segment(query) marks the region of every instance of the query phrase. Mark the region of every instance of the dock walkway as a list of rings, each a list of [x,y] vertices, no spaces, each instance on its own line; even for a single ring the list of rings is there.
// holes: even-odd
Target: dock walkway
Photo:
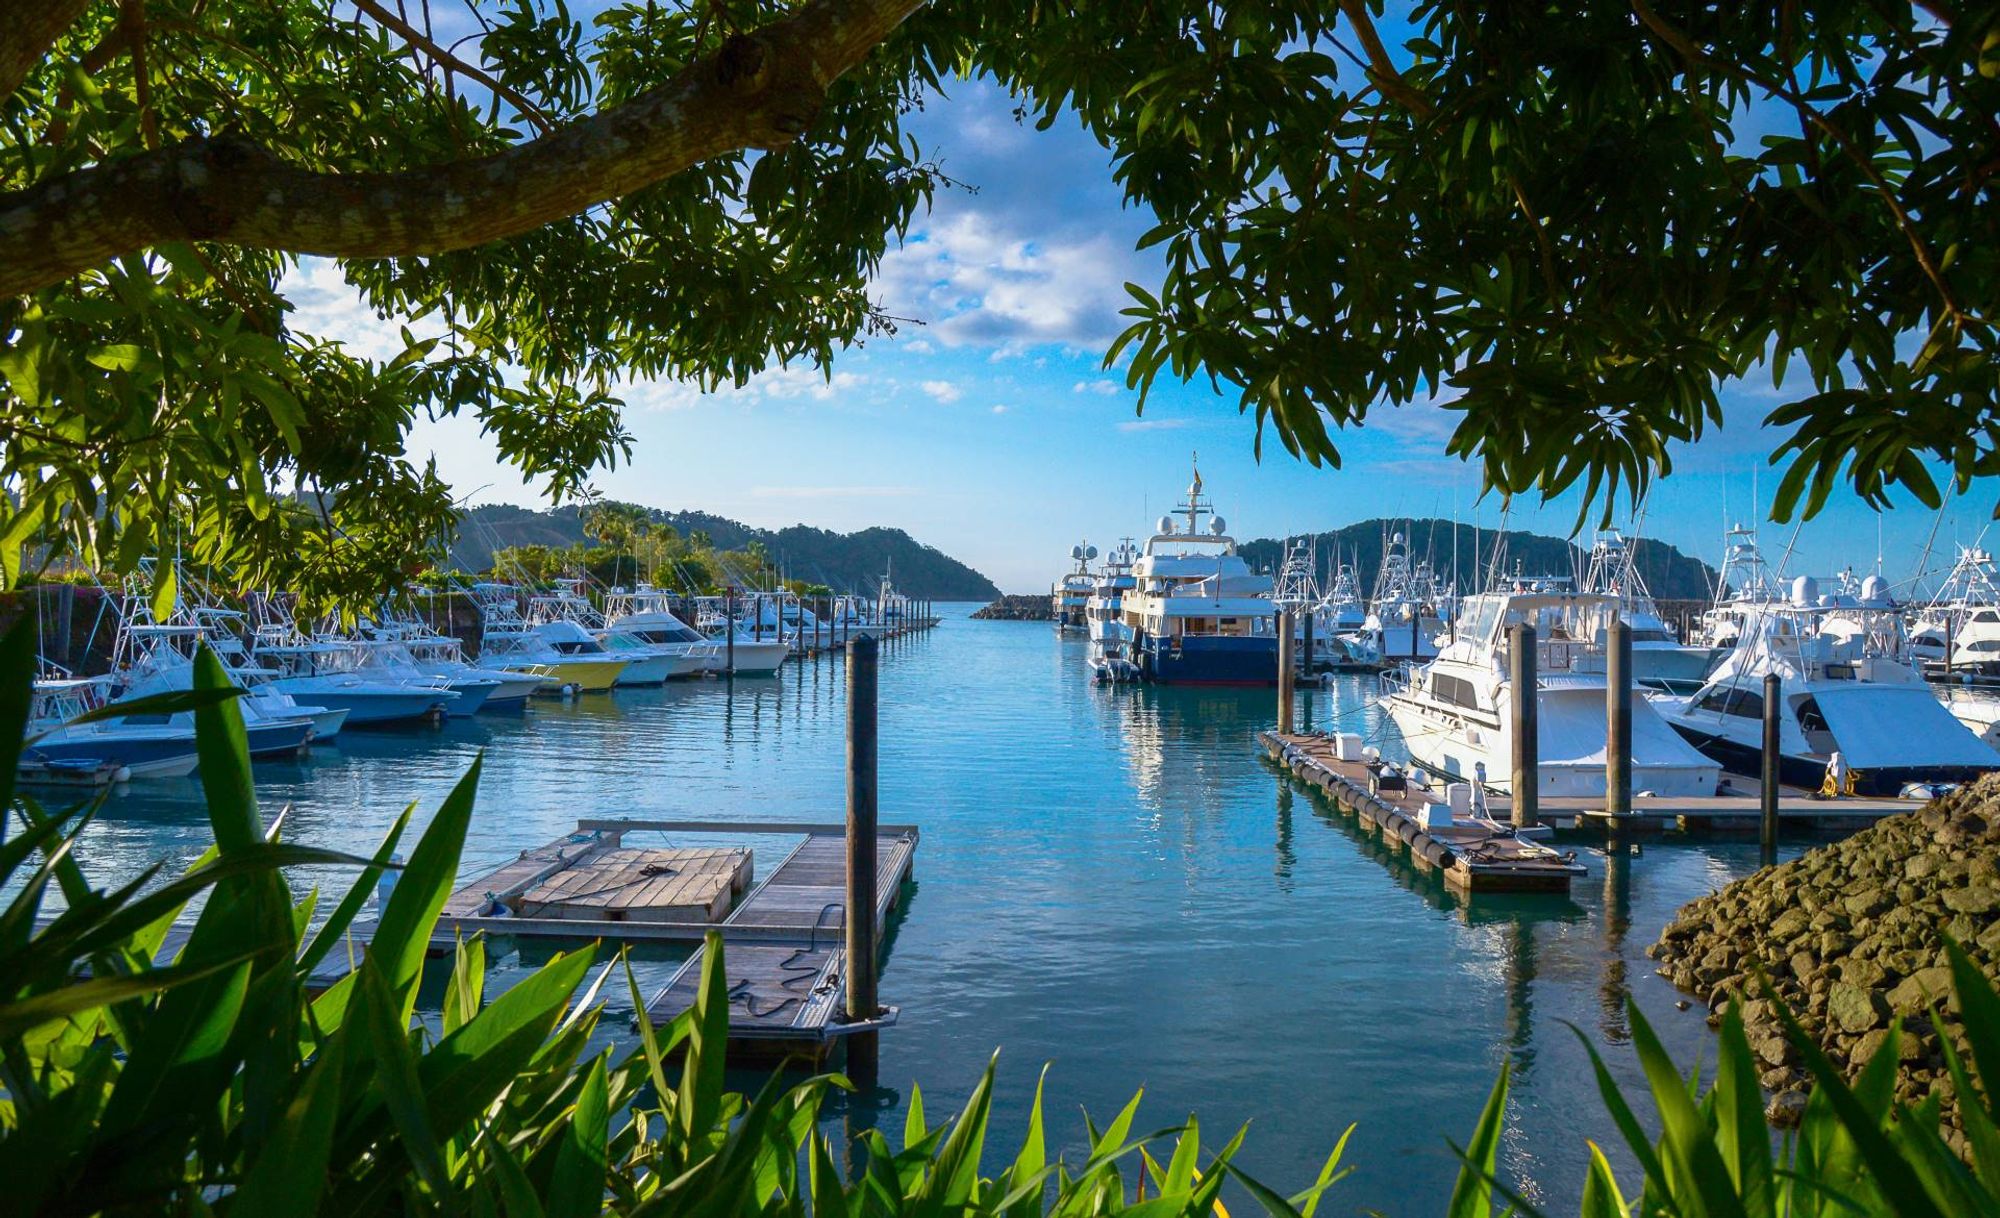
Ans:
[[[895,1007],[868,1023],[841,1023],[845,994],[845,840],[840,834],[812,833],[722,922],[721,928],[782,927],[793,931],[792,942],[730,943],[725,953],[731,1008],[729,1034],[733,1051],[775,1056],[823,1057],[837,1036],[894,1023]],[[914,826],[881,826],[878,837],[876,926],[884,928],[912,871],[917,832]],[[699,991],[706,947],[698,948],[647,1006],[648,1017],[657,1025],[671,1020],[693,1005]]]
[[[1582,866],[1539,842],[1519,837],[1478,820],[1459,820],[1449,825],[1423,825],[1418,813],[1436,801],[1417,789],[1372,789],[1365,764],[1338,760],[1335,740],[1323,736],[1263,732],[1257,737],[1270,757],[1301,780],[1325,792],[1341,810],[1355,816],[1364,829],[1377,831],[1386,845],[1402,845],[1419,871],[1440,874],[1447,884],[1462,892],[1568,892],[1572,878],[1585,872]]]

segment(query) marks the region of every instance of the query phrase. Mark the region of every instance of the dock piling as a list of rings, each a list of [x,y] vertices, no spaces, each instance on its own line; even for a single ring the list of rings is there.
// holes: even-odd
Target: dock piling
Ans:
[[[848,732],[847,766],[846,907],[847,1014],[850,1021],[872,1021],[878,1017],[876,897],[877,871],[877,734],[878,640],[865,635],[848,643],[847,666]],[[879,1062],[878,1033],[870,1029],[847,1038],[848,1072],[857,1087],[872,1088],[877,1082]]]
[[[1537,640],[1534,626],[1523,623],[1509,627],[1509,673],[1512,699],[1511,714],[1513,749],[1510,801],[1512,823],[1517,827],[1532,827],[1539,824],[1538,809],[1539,784]]]
[[[725,621],[724,625],[727,653],[726,673],[732,678],[736,674],[735,643],[736,628],[734,616],[734,593],[725,594]]]
[[[1632,745],[1631,699],[1632,695],[1631,651],[1631,631],[1628,623],[1621,619],[1610,624],[1607,652],[1606,810],[1615,825],[1631,813],[1632,789],[1631,763]]]
[[[1292,732],[1294,667],[1292,621],[1291,611],[1280,609],[1274,614],[1274,623],[1277,633],[1277,730],[1282,735],[1288,735]]]
[[[1763,866],[1776,862],[1781,754],[1780,712],[1782,701],[1781,678],[1775,673],[1766,673],[1763,687],[1761,776],[1760,797],[1760,853]]]
[[[1314,643],[1314,614],[1311,607],[1306,607],[1301,624],[1302,632],[1303,667],[1305,677],[1310,682],[1316,671]]]

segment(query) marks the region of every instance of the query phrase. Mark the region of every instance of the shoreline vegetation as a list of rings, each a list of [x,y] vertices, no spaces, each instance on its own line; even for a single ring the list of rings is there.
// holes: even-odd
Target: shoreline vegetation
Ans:
[[[399,863],[413,806],[366,859],[288,844],[258,806],[234,690],[212,653],[199,655],[195,688],[163,699],[195,714],[215,844],[184,877],[156,886],[152,872],[113,893],[92,886],[77,842],[91,807],[47,810],[12,789],[34,667],[34,621],[22,620],[0,637],[0,806],[16,810],[20,826],[0,844],[0,886],[14,893],[0,920],[18,932],[0,938],[0,1152],[13,1202],[34,1213],[385,1213],[840,1218],[1205,1218],[1222,1213],[1223,1191],[1275,1218],[1310,1218],[1347,1173],[1380,1166],[1344,1163],[1345,1133],[1305,1190],[1282,1195],[1234,1163],[1249,1127],[1218,1145],[1194,1118],[1152,1134],[1136,1134],[1140,1094],[1091,1136],[1083,1162],[1048,1157],[1039,1088],[1020,1149],[990,1176],[991,1064],[958,1114],[933,1127],[913,1086],[900,1150],[876,1129],[843,1146],[820,1127],[824,1105],[850,1083],[837,1075],[772,1074],[753,1097],[725,1090],[729,997],[721,937],[710,936],[697,1003],[662,1029],[651,1024],[631,973],[589,948],[559,954],[488,1002],[483,935],[458,943],[436,1021],[416,1018],[428,944],[457,873],[481,777],[476,760]],[[1906,1105],[1889,1085],[1903,1042],[1893,1019],[1853,1086],[1781,1006],[1784,1031],[1818,1085],[1801,1107],[1802,1128],[1774,1153],[1759,1100],[1756,1059],[1737,1004],[1722,1010],[1720,1054],[1710,1082],[1682,1074],[1634,1005],[1631,1043],[1646,1073],[1654,1138],[1585,1038],[1609,1121],[1644,1174],[1631,1201],[1595,1142],[1578,1209],[1587,1218],[1690,1212],[1776,1218],[1850,1210],[1928,1218],[2000,1208],[2000,1131],[1974,1080],[2000,1078],[2000,994],[1950,942],[1946,959],[1967,1048],[1943,1047],[1965,1135],[1950,1145],[1940,1133],[1937,1093]],[[1461,1157],[1448,1218],[1489,1218],[1498,1203],[1532,1212],[1503,1178],[1509,1074],[1503,1069]],[[638,1016],[627,1049],[590,1050],[607,990],[624,982]],[[281,868],[306,864],[350,870],[354,884],[320,921],[319,893],[293,894]],[[381,874],[400,871],[363,951],[346,939]],[[169,929],[196,895],[207,897],[178,953],[160,959]],[[322,989],[314,978],[345,949],[350,966]],[[60,888],[66,909],[42,919],[43,894]]]

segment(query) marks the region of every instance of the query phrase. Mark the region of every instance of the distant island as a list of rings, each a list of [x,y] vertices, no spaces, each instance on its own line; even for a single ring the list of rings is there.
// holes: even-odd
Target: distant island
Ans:
[[[639,509],[657,524],[671,525],[683,537],[702,536],[715,551],[756,551],[783,577],[828,587],[839,593],[874,591],[886,569],[892,568],[895,587],[906,595],[937,600],[989,600],[1000,592],[986,576],[936,549],[918,542],[901,529],[878,527],[843,534],[798,524],[774,532],[703,512]],[[496,549],[539,547],[560,550],[591,543],[584,519],[589,509],[571,505],[543,511],[510,505],[485,505],[464,512],[448,565],[460,572],[482,572],[492,568]]]
[[[1519,531],[1499,532],[1441,519],[1377,519],[1355,523],[1332,531],[1306,535],[1319,557],[1321,581],[1326,582],[1331,563],[1352,563],[1363,595],[1369,594],[1381,562],[1385,537],[1395,533],[1405,533],[1413,558],[1428,559],[1435,570],[1449,579],[1456,565],[1458,591],[1468,593],[1483,589],[1497,540],[1504,546],[1505,571],[1534,575],[1581,576],[1588,562],[1589,534],[1579,535],[1580,542]],[[1642,537],[1631,543],[1638,572],[1655,598],[1664,601],[1707,601],[1713,598],[1717,572],[1709,565],[1665,543]],[[1276,571],[1284,561],[1286,540],[1261,538],[1239,544],[1239,552],[1253,569]]]

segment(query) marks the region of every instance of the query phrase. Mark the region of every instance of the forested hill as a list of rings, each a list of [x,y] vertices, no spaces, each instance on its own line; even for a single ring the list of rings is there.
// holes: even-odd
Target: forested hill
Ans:
[[[1516,531],[1499,532],[1437,519],[1399,520],[1368,520],[1314,536],[1323,581],[1336,552],[1341,562],[1354,564],[1364,596],[1371,590],[1382,556],[1385,538],[1395,531],[1407,534],[1415,558],[1426,558],[1448,579],[1456,562],[1460,590],[1471,591],[1483,586],[1497,537],[1505,547],[1505,571],[1537,575],[1572,575],[1580,578],[1587,565],[1589,536],[1584,535],[1584,549],[1569,540]],[[1704,600],[1711,597],[1716,574],[1711,567],[1667,544],[1643,538],[1634,543],[1638,570],[1655,597],[1664,600]],[[1283,563],[1283,541],[1259,539],[1241,544],[1240,551],[1253,568],[1275,570]]]
[[[908,595],[939,600],[988,600],[998,595],[997,587],[981,573],[897,529],[877,527],[846,534],[797,525],[776,531],[759,529],[707,513],[652,511],[651,520],[673,526],[683,537],[704,533],[716,551],[740,551],[759,542],[776,568],[788,577],[829,586],[840,592],[873,590],[891,562],[896,588]],[[502,547],[540,545],[559,548],[588,542],[578,507],[568,506],[544,512],[505,504],[475,508],[462,517],[458,540],[449,556],[453,568],[481,572],[491,567],[493,551]]]

